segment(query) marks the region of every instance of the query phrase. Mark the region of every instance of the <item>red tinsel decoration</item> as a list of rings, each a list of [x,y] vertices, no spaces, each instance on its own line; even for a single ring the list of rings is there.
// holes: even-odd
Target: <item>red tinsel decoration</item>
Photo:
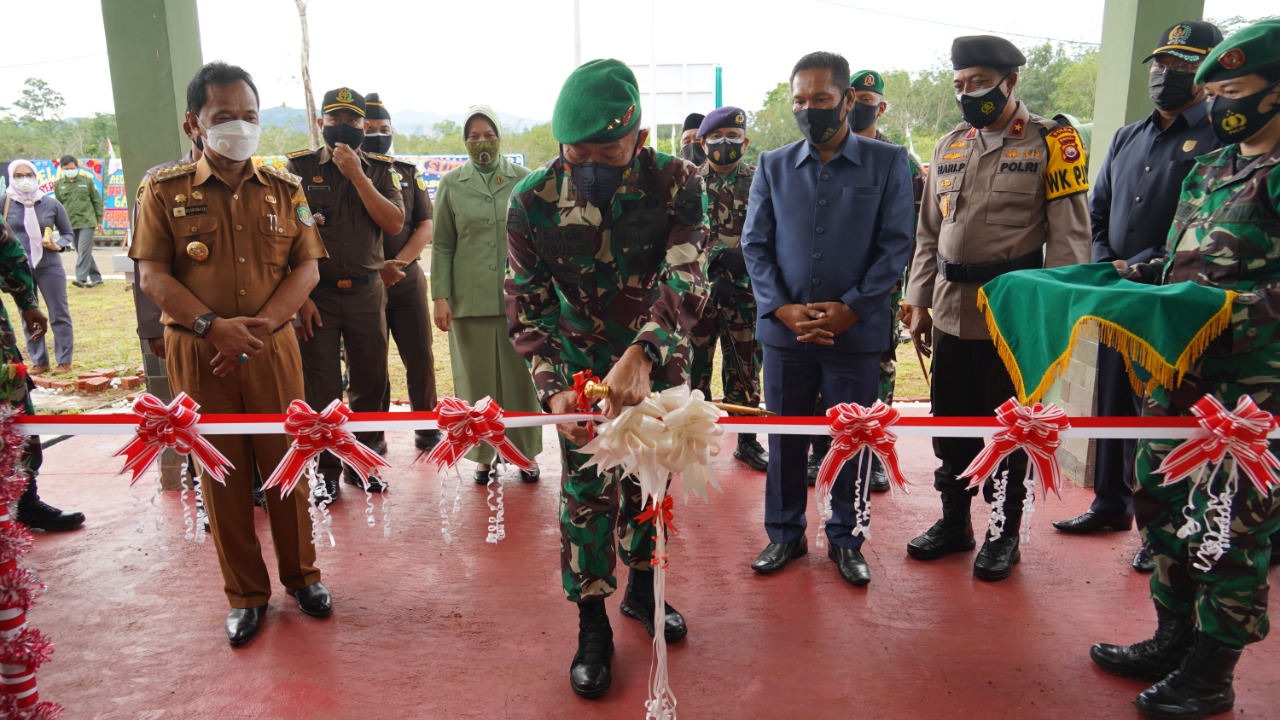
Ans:
[[[45,591],[46,587],[43,583],[38,582],[33,574],[25,568],[15,567],[5,571],[0,571],[0,609],[21,608],[25,611],[29,610],[37,597]]]
[[[64,708],[54,703],[45,701],[29,708],[19,708],[14,696],[4,693],[0,693],[0,718],[16,720],[60,720],[63,716]]]
[[[0,564],[7,562],[16,562],[31,549],[33,542],[32,534],[26,526],[16,522],[9,522],[7,529],[0,523]]]
[[[6,664],[25,665],[33,672],[41,665],[48,661],[50,656],[54,650],[53,644],[37,629],[29,626],[25,626],[10,638],[0,638],[0,661]]]

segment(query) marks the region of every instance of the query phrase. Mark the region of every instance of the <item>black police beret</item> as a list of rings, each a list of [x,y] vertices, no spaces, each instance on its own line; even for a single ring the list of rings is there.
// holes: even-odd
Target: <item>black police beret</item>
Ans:
[[[994,35],[979,35],[954,38],[951,53],[953,69],[958,70],[976,66],[983,66],[1001,69],[1020,67],[1026,64],[1026,59],[1022,52],[1008,40]]]

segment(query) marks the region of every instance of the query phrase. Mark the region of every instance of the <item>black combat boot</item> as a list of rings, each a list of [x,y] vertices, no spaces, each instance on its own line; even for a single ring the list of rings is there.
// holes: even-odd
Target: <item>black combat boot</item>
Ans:
[[[31,529],[53,532],[68,531],[79,527],[85,522],[85,516],[79,512],[65,512],[42,501],[39,497],[36,480],[33,476],[18,502],[16,520]]]
[[[1020,562],[1020,528],[1022,516],[1021,500],[1007,500],[1006,504],[1004,530],[999,538],[991,539],[989,532],[975,559],[973,570],[974,577],[986,581],[1000,581],[1012,575],[1013,566]]]
[[[739,434],[737,447],[732,456],[759,472],[767,470],[769,459],[768,453],[759,442],[754,434]]]
[[[1155,685],[1142,692],[1135,701],[1136,707],[1146,716],[1163,720],[1194,720],[1230,711],[1234,706],[1233,672],[1243,650],[1225,645],[1197,631],[1190,651],[1179,668]]]
[[[966,491],[941,493],[943,516],[928,531],[910,541],[907,546],[907,551],[910,556],[919,560],[934,560],[953,553],[971,550],[976,546],[970,515],[971,496]]]
[[[870,491],[876,493],[883,493],[890,491],[890,482],[885,467],[878,457],[873,455],[871,460],[870,485]]]
[[[626,593],[620,609],[623,614],[642,623],[650,637],[654,636],[655,603],[652,571],[641,571],[631,568],[629,575]],[[664,635],[667,643],[674,643],[687,636],[687,625],[682,615],[669,604],[664,603],[665,611]]]
[[[612,632],[603,600],[578,603],[579,619],[579,645],[571,666],[570,679],[573,692],[585,698],[596,698],[605,694],[611,686],[611,657],[614,648]]]
[[[811,441],[811,451],[807,461],[807,484],[812,487],[816,485],[816,480],[822,463],[831,445],[831,440],[830,436],[814,436]]]
[[[1105,644],[1096,644],[1090,648],[1090,656],[1099,667],[1112,674],[1128,678],[1155,682],[1163,679],[1179,667],[1191,648],[1194,628],[1190,618],[1178,614],[1155,602],[1158,624],[1153,638],[1128,646]]]

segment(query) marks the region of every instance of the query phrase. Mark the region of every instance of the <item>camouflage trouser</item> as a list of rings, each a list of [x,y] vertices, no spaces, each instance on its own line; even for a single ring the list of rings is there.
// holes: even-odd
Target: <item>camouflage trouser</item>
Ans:
[[[900,302],[904,298],[905,272],[897,284],[893,287],[890,297],[890,311],[891,315],[890,332],[890,342],[888,347],[881,356],[880,369],[877,392],[878,399],[887,404],[892,404],[896,380],[897,349],[903,325],[898,319],[900,312]]]
[[[718,340],[722,353],[722,378],[725,402],[755,407],[760,403],[760,375],[763,365],[762,345],[756,340],[756,304],[741,297],[722,304],[713,297],[708,299],[703,316],[690,332],[692,355],[690,367],[690,384],[693,389],[700,390],[710,400],[713,363]]]
[[[563,584],[567,599],[573,602],[610,596],[617,588],[615,569],[618,554],[626,566],[642,570],[650,570],[654,544],[652,523],[639,524],[634,520],[642,512],[640,486],[633,475],[620,480],[617,470],[601,475],[597,468],[582,468],[591,457],[576,451],[580,448],[560,436],[564,472],[562,480],[559,513],[561,532],[561,567]]]
[[[1280,489],[1273,489],[1268,495],[1261,494],[1242,471],[1239,475],[1239,488],[1232,505],[1230,549],[1205,573],[1192,566],[1201,545],[1201,533],[1180,539],[1176,533],[1184,523],[1184,507],[1188,505],[1189,479],[1161,488],[1164,476],[1155,472],[1161,461],[1180,441],[1170,440],[1139,440],[1134,474],[1138,484],[1133,496],[1134,510],[1142,538],[1157,566],[1150,582],[1152,600],[1180,615],[1194,618],[1197,629],[1212,638],[1234,648],[1262,640],[1269,632],[1267,571],[1271,553],[1271,536],[1280,531]],[[1231,409],[1243,391],[1272,389],[1221,383],[1209,383],[1190,374],[1184,385],[1211,389]],[[1170,412],[1169,392],[1158,387],[1147,400],[1144,415],[1188,414]],[[1208,497],[1202,487],[1191,494],[1192,516],[1205,528]],[[1235,462],[1227,459],[1212,483],[1218,489]],[[1280,452],[1280,442],[1271,441],[1272,452]],[[1195,395],[1193,391],[1179,401],[1188,400]],[[1261,401],[1263,393],[1256,393],[1254,398]]]

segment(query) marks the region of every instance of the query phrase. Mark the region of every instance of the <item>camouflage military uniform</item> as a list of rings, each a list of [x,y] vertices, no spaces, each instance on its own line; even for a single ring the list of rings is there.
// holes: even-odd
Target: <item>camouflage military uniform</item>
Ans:
[[[1167,247],[1168,257],[1133,269],[1137,277],[1168,284],[1187,281],[1240,292],[1229,331],[1219,338],[1192,368],[1179,388],[1155,388],[1145,400],[1144,416],[1188,415],[1190,406],[1208,392],[1232,409],[1241,395],[1249,395],[1264,411],[1280,413],[1280,215],[1280,147],[1250,160],[1241,159],[1237,144],[1200,157],[1185,182]],[[1200,534],[1184,539],[1177,537],[1188,495],[1187,481],[1160,488],[1163,478],[1155,470],[1178,440],[1143,440],[1138,443],[1134,508],[1143,539],[1157,564],[1150,585],[1154,601],[1185,617],[1193,615],[1199,631],[1233,648],[1263,639],[1268,633],[1266,572],[1271,551],[1270,536],[1280,530],[1280,489],[1263,496],[1243,474],[1232,508],[1233,519],[1229,551],[1205,574],[1190,564],[1199,549]],[[1192,497],[1198,521],[1205,527],[1206,496],[1199,490]],[[1272,452],[1280,452],[1280,443],[1271,441]],[[1231,467],[1219,468],[1219,480]]]
[[[657,350],[660,360],[650,374],[654,391],[685,383],[690,354],[687,336],[705,301],[701,251],[707,235],[704,183],[691,164],[644,147],[604,213],[581,196],[559,157],[527,176],[514,188],[508,214],[509,260],[505,288],[512,343],[529,364],[542,403],[558,392],[572,388],[572,375],[585,369],[604,377],[632,343],[645,342]],[[559,511],[562,541],[561,560],[564,588],[570,601],[608,596],[617,588],[614,571],[617,553],[631,567],[649,570],[654,538],[634,521],[641,508],[638,482],[632,476],[619,482],[618,475],[581,467],[590,458],[561,436],[564,473]]]
[[[718,340],[723,354],[722,378],[725,402],[756,407],[761,402],[759,377],[763,361],[762,346],[756,339],[756,305],[740,244],[752,179],[755,167],[740,160],[730,174],[717,173],[708,162],[700,171],[707,185],[710,231],[706,247],[706,279],[711,293],[702,317],[691,332],[692,362],[690,366],[690,385],[710,398],[713,361]]]

